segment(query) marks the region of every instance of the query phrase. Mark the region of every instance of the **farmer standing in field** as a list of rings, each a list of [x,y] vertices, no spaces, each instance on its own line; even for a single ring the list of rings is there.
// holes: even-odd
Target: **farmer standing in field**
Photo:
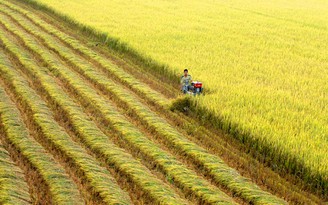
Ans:
[[[181,85],[181,91],[182,89],[183,93],[187,93],[187,90],[188,92],[191,88],[192,79],[191,75],[188,74],[188,69],[184,69],[184,75],[182,76],[180,81]]]

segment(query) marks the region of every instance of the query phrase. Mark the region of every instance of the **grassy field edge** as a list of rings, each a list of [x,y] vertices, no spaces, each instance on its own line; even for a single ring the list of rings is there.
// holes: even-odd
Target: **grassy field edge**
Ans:
[[[185,99],[176,101],[172,107],[178,109],[187,105],[192,112],[192,116],[198,118],[202,124],[211,126],[215,129],[221,129],[233,136],[247,147],[247,149],[254,157],[270,166],[275,170],[283,175],[286,173],[292,174],[306,183],[306,185],[312,192],[325,198],[328,193],[328,179],[325,179],[324,176],[320,175],[305,167],[302,162],[298,161],[297,158],[291,156],[287,153],[283,153],[277,148],[267,143],[256,140],[250,131],[246,132],[239,129],[240,125],[224,121],[222,117],[214,114],[207,108],[199,104],[196,99],[185,98]],[[111,52],[115,51],[114,55],[124,58],[139,66],[146,71],[151,73],[163,81],[167,83],[173,84],[173,86],[178,87],[178,74],[171,70],[168,65],[161,64],[150,58],[143,55],[125,43],[120,41],[116,38],[110,36],[108,33],[100,32],[92,27],[82,24],[72,18],[57,11],[46,5],[33,0],[15,0],[32,6],[33,8],[41,10],[54,17],[63,20],[68,26],[77,30],[81,33],[111,49]],[[162,79],[164,75],[166,79]]]

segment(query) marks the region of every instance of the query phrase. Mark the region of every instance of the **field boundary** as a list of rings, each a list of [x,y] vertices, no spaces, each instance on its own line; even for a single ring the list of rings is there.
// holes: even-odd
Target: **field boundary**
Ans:
[[[324,200],[328,200],[328,179],[326,179],[321,175],[305,167],[303,163],[299,161],[294,157],[290,155],[267,143],[257,140],[251,136],[255,136],[249,131],[241,130],[239,124],[232,123],[224,120],[220,114],[214,114],[207,108],[198,104],[197,99],[183,98],[174,102],[172,108],[181,111],[187,115],[197,118],[201,125],[215,129],[222,130],[232,136],[245,146],[245,151],[250,153],[252,156],[282,175],[290,174],[294,176],[295,180],[307,187],[308,190],[317,195],[321,196]],[[26,4],[30,4],[33,8],[41,10],[54,17],[63,21],[68,27],[73,28],[88,37],[99,42],[107,47],[114,56],[119,56],[119,58],[123,58],[138,66],[144,70],[152,74],[166,83],[173,85],[178,92],[177,88],[179,84],[178,79],[178,73],[170,70],[168,65],[158,63],[153,59],[143,55],[125,43],[116,38],[112,37],[107,33],[99,31],[91,26],[87,26],[78,22],[72,18],[53,9],[46,5],[33,0],[14,0]],[[183,107],[188,107],[190,112],[185,113]],[[285,164],[286,160],[288,163],[287,167]],[[166,78],[162,79],[164,75]]]

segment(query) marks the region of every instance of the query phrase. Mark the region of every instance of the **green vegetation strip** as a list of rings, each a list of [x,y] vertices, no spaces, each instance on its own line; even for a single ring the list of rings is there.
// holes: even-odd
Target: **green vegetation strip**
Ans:
[[[119,99],[135,111],[141,120],[148,124],[148,126],[155,130],[169,141],[178,149],[182,151],[206,168],[216,181],[224,185],[234,192],[236,193],[246,200],[258,204],[282,204],[286,202],[268,193],[263,191],[253,183],[239,175],[236,171],[224,164],[224,162],[216,156],[209,154],[202,148],[191,142],[179,133],[170,125],[138,100],[132,93],[116,84],[102,75],[96,72],[94,68],[88,66],[88,63],[70,54],[71,52],[64,47],[58,45],[47,37],[42,36],[49,47],[53,48],[65,58],[77,66],[84,75],[95,83],[100,85],[110,93],[114,94]],[[116,119],[122,127],[115,127],[127,136],[142,136],[142,134],[125,121],[122,122],[123,116],[115,118]],[[100,101],[97,95],[91,96],[92,90],[87,93],[82,94],[85,98],[89,98],[91,102],[96,104],[101,112],[103,112],[110,107],[111,112],[116,109],[106,104],[97,103],[94,101]],[[77,77],[71,74],[71,77],[66,77],[70,75],[62,69],[59,65],[60,62],[54,62],[51,60],[47,61],[52,63],[52,67],[55,67],[57,73],[66,73],[61,75],[72,85],[74,85],[74,81],[76,81]],[[75,89],[82,89],[80,84],[76,85]],[[114,118],[110,117],[111,121],[113,124]],[[41,36],[40,33],[35,35]],[[129,127],[128,132],[126,127]],[[32,33],[34,31],[30,29]]]
[[[31,26],[30,29],[32,28],[31,22],[40,27],[51,34],[55,36],[62,41],[69,45],[75,50],[79,52],[100,64],[103,68],[114,76],[122,82],[129,86],[132,89],[146,96],[151,100],[156,103],[162,106],[166,106],[169,102],[167,98],[163,95],[161,93],[157,92],[128,73],[121,68],[115,65],[109,60],[105,57],[84,45],[78,40],[57,29],[52,25],[46,22],[36,15],[15,5],[8,2],[1,2],[10,8],[15,11],[20,13],[22,15],[17,15],[18,13],[8,11],[7,9],[3,8],[3,10],[9,13],[13,16],[19,21],[23,21],[25,25]]]
[[[87,181],[91,184],[92,192],[100,196],[103,201],[107,203],[126,204],[131,204],[130,200],[127,194],[120,189],[115,180],[111,177],[110,173],[96,162],[96,159],[86,154],[84,150],[74,142],[72,141],[70,137],[58,124],[54,119],[51,112],[43,100],[28,86],[28,82],[21,77],[18,72],[7,67],[1,66],[1,73],[7,82],[12,84],[13,89],[16,94],[21,97],[22,101],[27,105],[33,114],[31,115],[34,121],[38,126],[44,137],[48,139],[51,144],[56,148],[74,164],[83,174]],[[12,42],[6,33],[2,30],[0,30],[0,39],[8,50],[16,56],[23,65],[27,67],[31,66],[35,66],[32,61],[33,57],[22,51],[20,47]]]
[[[197,174],[190,170],[175,159],[175,158],[163,151],[155,144],[146,137],[130,124],[129,125],[126,129],[127,134],[123,136],[131,143],[131,145],[136,147],[143,152],[143,154],[147,155],[163,168],[167,174],[180,184],[183,188],[196,195],[207,203],[226,204],[233,204],[233,201],[228,196],[206,181],[197,176]],[[95,92],[91,89],[77,76],[67,70],[63,64],[59,61],[49,55],[45,55],[46,51],[42,54],[40,53],[49,64],[59,75],[63,75],[71,85],[77,89],[82,90],[83,95],[94,103],[97,101],[102,102],[98,98],[102,98],[94,94]],[[70,98],[64,94],[60,95],[61,92],[59,87],[55,89],[55,85],[51,90],[49,88],[50,95],[55,99],[57,103],[63,106],[62,108],[66,110],[72,117],[74,113],[77,118],[71,117],[74,125],[75,123],[77,131],[81,127],[88,127],[88,129],[94,128],[92,134],[99,137],[105,134],[97,132],[96,125],[90,122],[88,124],[86,119],[83,125],[74,122],[82,121],[80,120],[83,119],[83,114],[76,116],[78,106],[71,102],[71,106],[67,106]],[[71,51],[66,49],[55,41],[51,41],[43,36],[40,31],[37,31],[41,38],[47,43],[49,47],[55,47],[58,52],[80,66],[82,66],[89,63],[82,61],[81,63],[78,58],[73,55],[69,54]],[[81,136],[85,135],[85,130],[78,131]],[[21,38],[29,38],[29,34],[27,33]],[[50,80],[43,80],[49,84]],[[124,119],[124,116],[120,115],[118,116]],[[33,47],[33,45],[26,43],[29,46]],[[110,142],[105,142],[102,144],[107,144]],[[90,67],[86,67],[84,68],[93,69]],[[122,122],[126,122],[126,120],[121,120]],[[103,139],[107,139],[105,135]],[[41,50],[47,50],[45,48]],[[116,115],[112,117],[118,117]],[[31,30],[32,33],[33,28]]]
[[[20,205],[27,204],[31,204],[31,199],[28,190],[28,186],[25,181],[23,173],[21,169],[17,165],[13,163],[8,153],[0,143],[0,204],[15,204]],[[0,86],[0,110],[4,109],[2,99],[7,100],[3,89]]]
[[[156,201],[163,204],[184,204],[186,203],[169,188],[163,184],[160,180],[156,179],[147,169],[123,150],[117,147],[109,141],[107,136],[101,132],[93,122],[88,119],[79,106],[75,104],[55,82],[46,72],[45,69],[37,67],[33,62],[25,63],[22,57],[21,61],[30,72],[39,79],[45,89],[54,100],[65,112],[69,113],[69,117],[73,123],[74,127],[83,139],[84,143],[94,151],[99,154],[104,158],[108,164],[117,166],[116,167],[131,178]],[[25,42],[27,44],[33,49],[40,48],[36,45],[31,43]],[[47,63],[55,59],[47,59]],[[44,49],[43,53],[48,53]],[[59,61],[56,65],[60,65]]]
[[[54,204],[82,204],[83,202],[76,186],[72,180],[68,176],[63,168],[57,163],[55,161],[52,156],[47,153],[42,146],[31,137],[30,137],[26,127],[22,122],[19,112],[13,103],[6,94],[2,88],[0,90],[0,105],[1,121],[4,127],[7,137],[10,142],[32,165],[40,174],[49,187],[52,198]],[[0,53],[0,70],[12,70],[12,67],[3,53]],[[14,191],[18,189],[12,187]],[[27,84],[21,84],[24,86]]]

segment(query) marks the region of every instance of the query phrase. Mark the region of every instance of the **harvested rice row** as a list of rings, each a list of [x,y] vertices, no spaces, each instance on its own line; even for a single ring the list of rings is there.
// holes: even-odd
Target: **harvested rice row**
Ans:
[[[54,147],[71,163],[79,170],[80,174],[89,185],[94,196],[97,196],[102,203],[115,204],[130,204],[131,202],[127,194],[119,188],[116,182],[108,171],[97,163],[96,159],[86,154],[84,150],[71,140],[70,136],[62,129],[54,119],[50,110],[42,99],[28,86],[28,82],[20,76],[17,71],[6,67],[1,67],[1,74],[6,82],[11,85],[13,91],[22,101],[26,107],[26,112],[31,112],[30,117],[35,123],[39,132],[40,132],[45,139],[48,146],[46,147]],[[9,34],[0,29],[0,38],[7,50],[17,57],[21,64],[22,64],[26,67],[33,66],[32,60],[34,58],[27,53],[22,51],[19,45],[15,44],[9,36]]]
[[[196,160],[206,168],[213,174],[215,179],[229,188],[236,193],[241,195],[245,200],[260,204],[265,203],[282,203],[283,201],[263,191],[255,185],[239,175],[236,171],[227,166],[223,166],[222,169],[217,169],[213,167],[213,163],[222,165],[223,161],[210,154],[204,152],[204,150],[193,143],[186,139],[166,122],[141,103],[135,98],[134,99],[133,94],[124,89],[120,89],[120,87],[112,81],[98,74],[90,67],[86,66],[87,62],[80,59],[75,59],[75,56],[71,55],[65,48],[61,47],[61,49],[55,46],[56,44],[47,43],[53,48],[62,53],[63,56],[75,64],[78,64],[83,73],[90,79],[104,87],[104,89],[120,98],[123,102],[134,110],[141,120],[146,122],[148,126],[155,130],[160,134],[173,141],[180,138],[185,143],[189,143],[189,145],[197,148],[196,150],[204,156],[197,155],[197,153],[187,152],[188,150],[186,144],[182,145],[176,142],[173,142],[176,147],[184,151],[192,157],[197,156]],[[229,176],[231,181],[224,179]],[[224,170],[226,175],[221,175]],[[207,158],[211,155],[211,159]]]
[[[53,200],[53,201],[57,203],[62,202],[64,203],[69,202],[71,203],[75,201],[78,204],[84,202],[81,199],[76,187],[71,179],[69,179],[67,175],[60,165],[56,163],[52,156],[47,153],[40,144],[30,137],[25,125],[21,122],[18,110],[17,109],[8,98],[8,97],[4,95],[1,100],[3,101],[1,108],[2,123],[6,132],[6,136],[11,146],[13,146],[17,149],[19,154],[23,155],[29,162],[33,168],[37,170],[40,174],[41,178],[46,182],[49,187]],[[8,69],[12,69],[12,67],[5,56],[1,53],[0,63],[2,68],[7,67]],[[50,166],[53,169],[49,169]],[[71,196],[70,198],[66,196]]]
[[[27,204],[31,204],[31,199],[30,195],[28,191],[28,186],[24,178],[24,175],[22,171],[11,159],[8,152],[4,148],[0,143],[0,204],[15,204],[20,205]],[[6,97],[3,89],[0,86],[0,113],[2,113],[1,110],[3,110],[3,104],[2,100]],[[17,187],[21,187],[18,190]]]
[[[161,166],[162,166],[165,171],[185,189],[190,189],[191,192],[207,203],[228,204],[233,204],[232,200],[217,188],[212,186],[206,181],[198,177],[195,173],[191,171],[179,162],[173,157],[160,149],[157,145],[153,143],[135,128],[134,128],[132,124],[125,123],[119,127],[129,133],[125,136],[132,145],[137,147],[146,155],[147,155]],[[66,79],[76,89],[82,89],[83,96],[94,103],[100,97],[94,94],[94,90],[88,89],[88,86],[84,84],[82,80],[78,81],[78,77],[66,70],[64,65],[61,65],[61,62],[53,58],[49,55],[41,54],[47,62],[51,62],[50,65],[59,75],[64,75]],[[39,38],[42,38],[51,47],[56,47],[56,49],[60,54],[64,55],[73,62],[79,64],[80,67],[88,62],[80,62],[78,58],[70,54],[70,50],[65,50],[59,43],[59,47],[55,46],[56,42],[45,38],[38,32],[40,34]],[[58,89],[53,90],[51,95],[58,94]],[[63,99],[69,99],[69,96],[64,97],[57,97],[58,100]],[[119,117],[124,118],[124,115],[115,115],[108,117]],[[115,113],[115,109],[116,108],[112,108],[114,111],[110,111]],[[27,32],[24,36],[28,38]],[[120,122],[124,122],[127,120],[123,120]],[[79,134],[83,135],[83,132]],[[101,132],[96,134],[102,134]],[[75,112],[69,111],[73,113]]]
[[[167,98],[160,93],[152,89],[147,85],[141,82],[133,76],[126,72],[121,68],[115,65],[109,60],[107,58],[83,45],[82,43],[75,38],[64,33],[55,28],[54,26],[49,24],[36,15],[17,6],[9,2],[2,2],[1,4],[8,6],[13,11],[9,11],[4,8],[2,9],[14,16],[19,21],[23,21],[25,25],[31,26],[32,28],[31,22],[55,36],[62,41],[71,46],[75,50],[81,53],[91,59],[97,62],[104,70],[108,72],[117,79],[123,83],[129,86],[132,90],[140,93],[150,99],[154,102],[163,106],[168,105],[169,102]],[[20,15],[17,14],[20,13]]]
[[[82,59],[78,59],[62,46],[59,48],[56,44],[52,43],[48,39],[44,38],[48,46],[56,50],[65,58],[75,64],[87,78],[92,80],[94,83],[98,84],[108,92],[113,94],[129,107],[133,109],[140,119],[142,121],[143,121],[150,127],[167,139],[169,139],[176,148],[183,151],[208,170],[216,181],[226,186],[234,192],[238,194],[247,201],[259,204],[276,203],[280,204],[285,202],[270,194],[261,190],[261,189],[254,184],[250,182],[245,178],[241,177],[236,171],[225,165],[223,161],[217,157],[206,152],[205,150],[188,140],[178,132],[164,120],[135,98],[131,92],[122,88],[110,80],[104,77],[100,74],[94,71],[92,67],[87,66],[88,63]],[[216,167],[216,165],[220,165],[220,167]],[[191,146],[193,149],[189,150]]]
[[[44,88],[54,100],[65,112],[69,113],[69,116],[72,121],[75,128],[79,134],[79,136],[83,138],[83,142],[102,157],[106,158],[106,162],[110,165],[114,165],[125,174],[135,181],[141,188],[153,198],[153,200],[163,204],[185,204],[185,202],[159,180],[154,177],[147,169],[123,150],[115,146],[109,141],[107,136],[100,131],[93,122],[89,120],[87,116],[82,111],[79,105],[75,104],[55,82],[46,72],[46,69],[40,68],[33,62],[26,64],[22,58],[22,64],[24,64],[26,68],[38,78]],[[41,47],[33,47],[37,49]]]
[[[7,139],[8,143],[16,149],[18,153],[24,157],[33,168],[37,171],[49,190],[51,197],[52,203],[57,204],[63,204],[67,203],[74,204],[82,204],[83,201],[75,184],[68,176],[65,171],[53,158],[53,157],[46,152],[43,147],[30,136],[28,131],[21,119],[19,112],[13,103],[2,88],[0,88],[0,106],[1,120],[6,136],[3,137],[3,140]],[[2,71],[6,66],[8,70],[12,68],[3,53],[0,53],[0,66]],[[13,192],[17,191],[24,190],[24,186],[19,186],[19,189],[11,187]],[[33,199],[37,201],[41,201],[44,199]],[[6,196],[1,194],[0,194],[0,196]]]

